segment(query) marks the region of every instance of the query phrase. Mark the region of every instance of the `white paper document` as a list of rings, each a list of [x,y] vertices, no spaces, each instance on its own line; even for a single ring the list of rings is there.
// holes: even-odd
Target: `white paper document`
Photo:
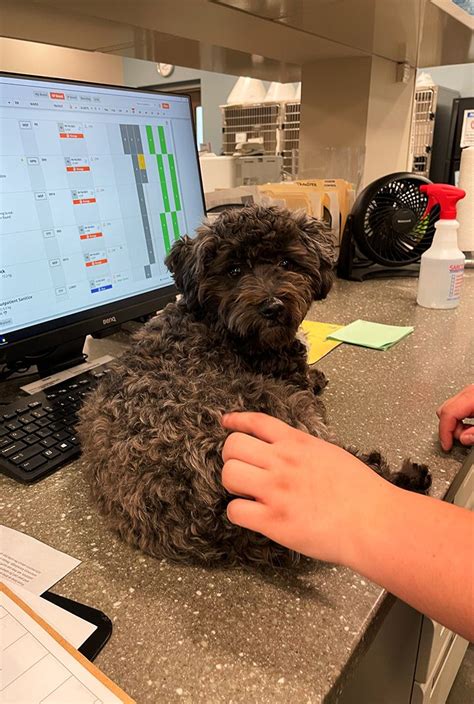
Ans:
[[[41,594],[79,565],[80,561],[37,540],[25,534],[4,526],[0,524],[0,580],[13,588],[20,586],[35,594]]]
[[[133,700],[74,649],[66,643],[10,591],[2,587],[0,591],[0,646],[2,665],[0,677],[0,701],[4,704],[97,704],[134,704]]]
[[[16,586],[11,590],[19,596],[21,600],[29,606],[62,636],[75,648],[79,648],[97,628],[97,626],[54,604],[39,596],[35,595],[20,587]]]

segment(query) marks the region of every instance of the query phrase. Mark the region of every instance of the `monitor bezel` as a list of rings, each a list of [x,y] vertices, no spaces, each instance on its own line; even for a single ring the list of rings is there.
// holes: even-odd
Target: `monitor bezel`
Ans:
[[[81,311],[16,330],[5,334],[0,333],[0,360],[16,360],[33,356],[68,341],[101,331],[136,318],[159,311],[168,303],[175,300],[178,291],[174,283],[170,285],[118,300],[85,311]],[[163,91],[54,77],[0,71],[0,77],[15,78],[22,80],[36,80],[51,83],[102,88],[145,94],[167,98],[173,97],[177,94]],[[194,138],[194,145],[204,219],[206,212],[204,192],[197,147]],[[192,106],[191,96],[185,93],[179,93],[180,97],[186,98],[193,131],[195,136],[195,124]]]

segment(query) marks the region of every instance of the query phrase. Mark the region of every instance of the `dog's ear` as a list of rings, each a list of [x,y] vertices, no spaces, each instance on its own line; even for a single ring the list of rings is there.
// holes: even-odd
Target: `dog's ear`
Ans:
[[[197,229],[197,236],[193,239],[186,235],[175,242],[165,260],[165,264],[173,275],[178,291],[182,293],[188,305],[194,305],[197,301],[199,283],[202,278],[209,260],[213,256],[215,249],[215,237],[211,227],[205,224]]]
[[[295,214],[295,219],[299,229],[301,242],[310,253],[317,256],[319,260],[319,276],[314,279],[314,299],[318,300],[326,298],[332,286],[334,280],[335,248],[335,242],[333,234],[328,226],[321,221],[307,215],[303,210]]]
[[[172,274],[177,288],[180,293],[185,294],[193,284],[194,276],[194,258],[193,254],[194,244],[193,240],[189,236],[185,235],[174,243],[164,262],[167,267]]]

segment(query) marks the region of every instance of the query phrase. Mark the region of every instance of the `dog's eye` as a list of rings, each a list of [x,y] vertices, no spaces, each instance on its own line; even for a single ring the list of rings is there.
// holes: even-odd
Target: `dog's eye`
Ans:
[[[290,261],[287,259],[282,259],[279,263],[279,267],[286,269],[288,269],[290,265]]]
[[[234,278],[239,276],[241,274],[241,270],[240,266],[236,265],[232,265],[228,270],[228,274],[232,277]]]

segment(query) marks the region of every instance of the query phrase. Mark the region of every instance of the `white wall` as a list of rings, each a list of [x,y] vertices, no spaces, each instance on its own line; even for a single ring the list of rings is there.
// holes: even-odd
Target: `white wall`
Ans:
[[[419,70],[418,72],[426,72],[431,75],[436,85],[438,85],[458,91],[462,97],[474,97],[474,64],[463,64],[443,66],[427,67]]]

